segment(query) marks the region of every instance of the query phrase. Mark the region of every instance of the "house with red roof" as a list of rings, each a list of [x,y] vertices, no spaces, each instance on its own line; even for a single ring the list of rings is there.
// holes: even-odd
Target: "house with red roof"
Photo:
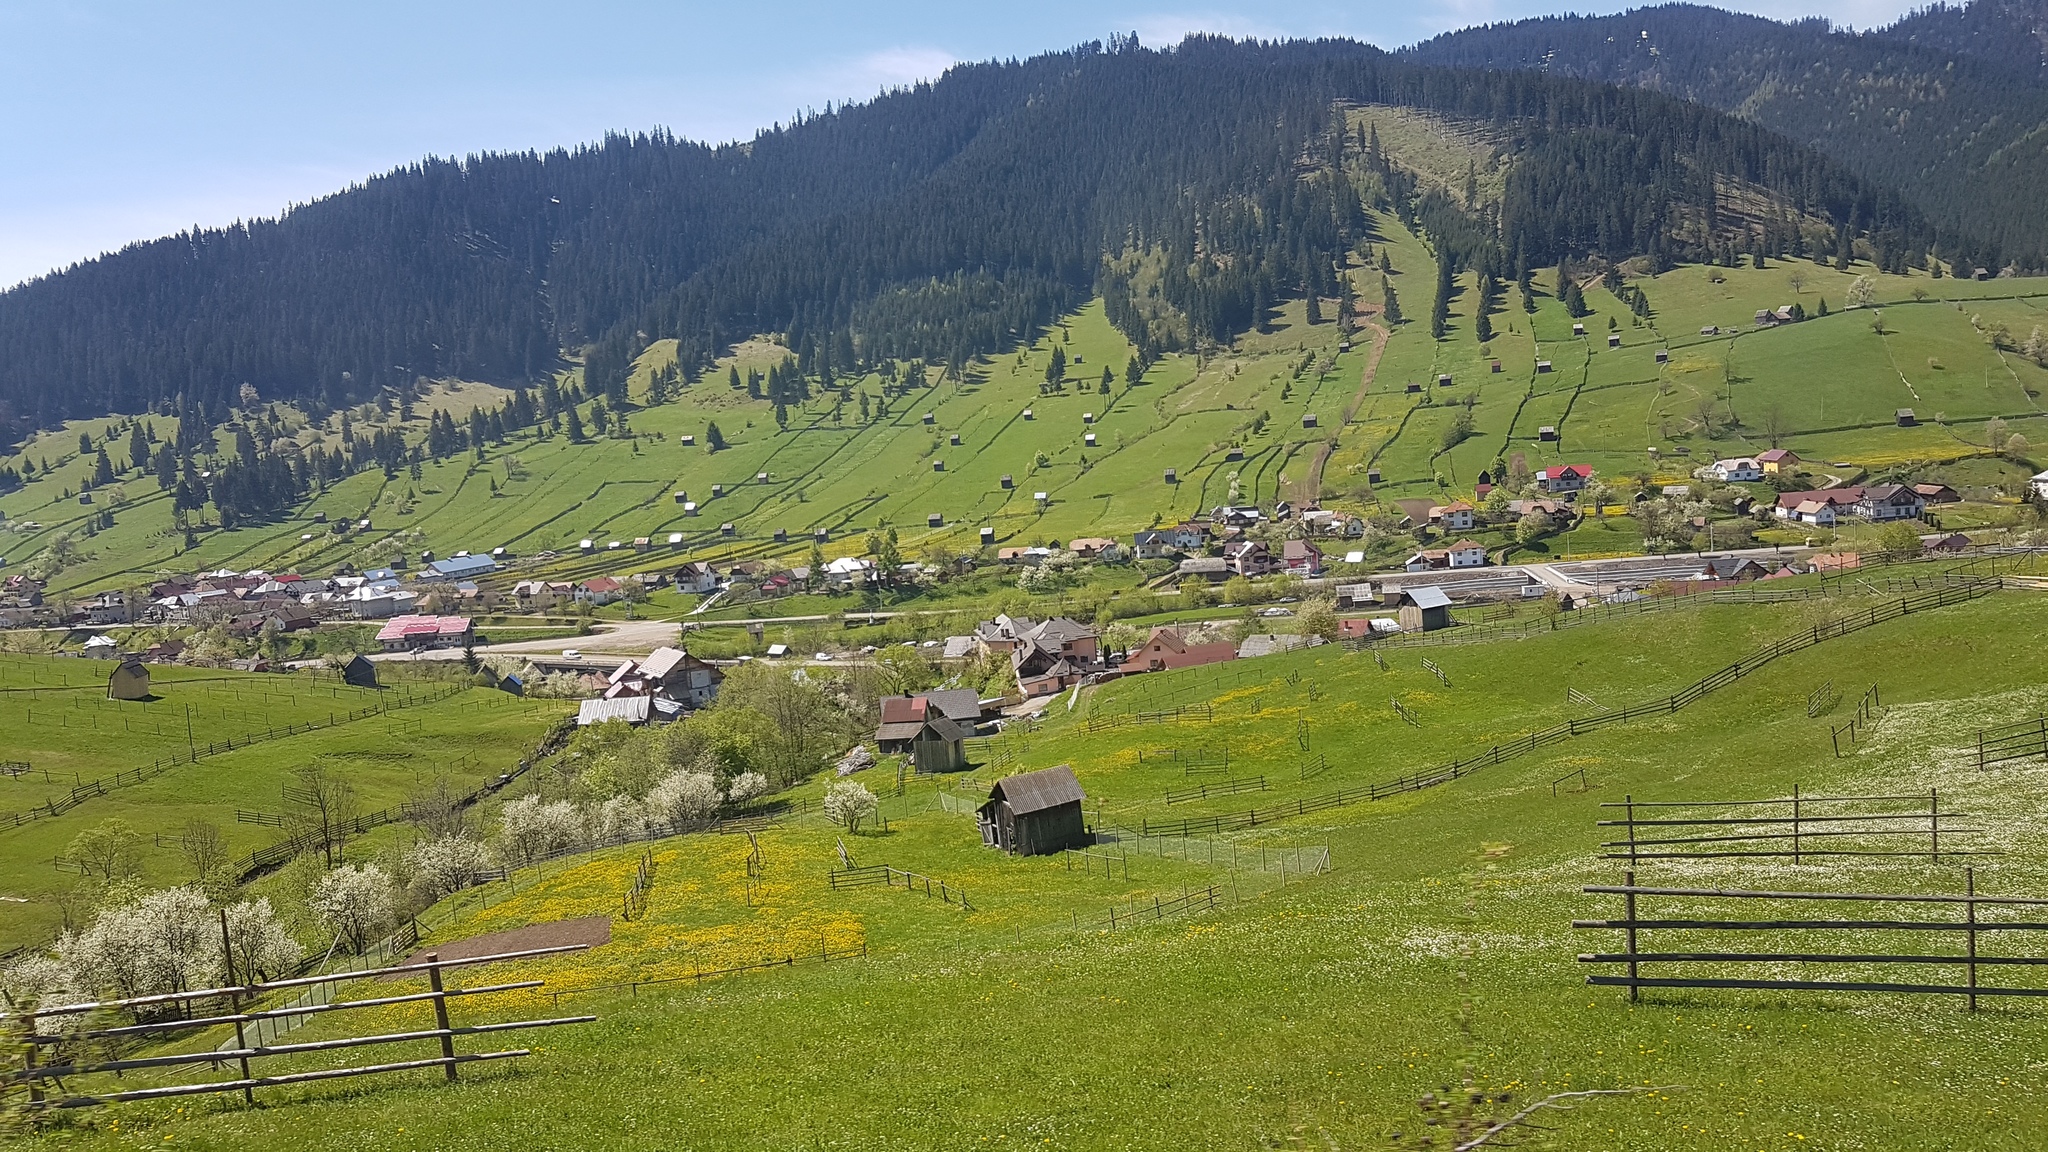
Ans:
[[[1189,644],[1179,630],[1169,627],[1154,627],[1145,643],[1131,650],[1119,669],[1125,674],[1166,671],[1237,659],[1237,647],[1229,642],[1205,644]]]
[[[466,647],[473,644],[475,637],[472,618],[459,616],[403,615],[390,618],[379,631],[377,639],[382,650],[388,652],[414,651],[437,648]]]
[[[607,576],[602,576],[583,581],[576,585],[572,593],[573,600],[578,603],[587,603],[598,606],[612,603],[624,597],[624,584],[615,578]]]
[[[1577,493],[1583,490],[1593,475],[1593,470],[1590,466],[1578,465],[1564,465],[1543,469],[1535,474],[1534,479],[1543,491],[1552,495]]]

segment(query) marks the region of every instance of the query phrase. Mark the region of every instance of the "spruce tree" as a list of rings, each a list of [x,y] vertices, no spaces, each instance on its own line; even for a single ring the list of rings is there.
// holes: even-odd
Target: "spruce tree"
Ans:
[[[716,422],[708,423],[706,434],[706,442],[712,452],[716,452],[726,448],[726,441]]]
[[[577,408],[572,406],[567,409],[567,433],[571,442],[580,444],[586,442],[585,431]]]

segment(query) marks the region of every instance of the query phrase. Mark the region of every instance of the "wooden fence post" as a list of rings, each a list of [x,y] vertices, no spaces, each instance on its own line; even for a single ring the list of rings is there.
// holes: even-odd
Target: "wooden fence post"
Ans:
[[[234,987],[237,983],[226,909],[218,910],[223,947],[224,969],[227,984]],[[236,1048],[245,1052],[248,1046],[245,1037],[243,1022],[238,1018],[234,1024]],[[241,1077],[245,1081],[251,1078],[248,1057],[244,1055],[238,1058]],[[240,1015],[240,996],[231,994],[229,1000],[230,1008]],[[242,1091],[246,1104],[253,1105],[253,1089],[245,1084]]]
[[[1977,956],[1976,903],[1974,897],[1974,867],[1966,867],[1966,893],[1967,951],[1968,958],[1967,971],[1967,980],[1970,991],[1967,998],[1968,1011],[1976,1011]]]
[[[1630,890],[1625,893],[1625,906],[1624,915],[1628,926],[1626,930],[1626,951],[1629,957],[1628,969],[1631,982],[1629,992],[1631,1002],[1640,1001],[1640,986],[1635,982],[1638,976],[1636,914],[1635,873],[1632,869],[1624,872],[1624,884]]]
[[[1793,858],[1795,865],[1801,863],[1801,832],[1800,825],[1801,805],[1799,789],[1799,785],[1795,783],[1792,790],[1792,838]]]
[[[425,955],[429,968],[429,975],[437,1026],[441,1033],[440,1042],[444,1063],[445,1080],[452,1082],[457,1079],[453,1039],[437,951]]]

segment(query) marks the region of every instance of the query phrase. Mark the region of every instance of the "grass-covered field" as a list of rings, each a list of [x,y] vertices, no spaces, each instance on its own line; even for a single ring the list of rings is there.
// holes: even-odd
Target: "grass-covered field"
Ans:
[[[1976,727],[2035,715],[2048,700],[2031,637],[2048,629],[2048,599],[2008,592],[1878,625],[1779,660],[1675,714],[1607,728],[1428,791],[1176,845],[1175,860],[1135,852],[1107,878],[1083,861],[1002,858],[981,848],[964,805],[978,789],[918,782],[886,802],[889,830],[850,837],[811,816],[761,833],[766,876],[749,894],[741,836],[686,836],[660,842],[649,911],[590,954],[534,965],[558,990],[866,943],[866,957],[714,980],[564,998],[559,1011],[596,1012],[599,1023],[531,1037],[537,1053],[519,1066],[475,1067],[453,1088],[428,1080],[270,1091],[255,1111],[226,1098],[98,1111],[45,1138],[45,1145],[348,1148],[1003,1147],[1081,1148],[1386,1147],[1391,1131],[1417,1131],[1416,1097],[1457,1081],[1467,1059],[1481,1087],[1533,1096],[1565,1088],[1660,1087],[1655,1094],[1591,1101],[1520,1144],[1563,1149],[2026,1149],[2048,1120],[2033,1078],[2048,1043],[2048,1017],[2032,1000],[1989,1000],[1972,1016],[1951,998],[1740,991],[1647,992],[1642,1003],[1585,984],[1575,954],[1615,943],[1568,922],[1618,914],[1618,902],[1577,889],[1620,879],[1618,865],[1598,859],[1600,801],[1910,792],[1934,787],[2006,854],[1977,860],[1979,891],[2048,895],[2039,762],[1978,773],[1969,755]],[[1388,668],[1335,648],[1120,682],[1005,739],[1003,772],[1071,762],[1099,827],[1260,806],[1398,775],[1584,713],[1567,687],[1609,708],[1664,694],[1764,642],[1872,602],[1848,592],[1823,602],[1688,607],[1502,642],[1387,652]],[[475,894],[432,914],[435,940],[615,909],[640,853],[632,848],[530,869],[484,908]],[[1925,892],[1958,890],[1959,865],[1880,859],[1873,862],[1644,865],[1644,880],[1685,886]],[[841,840],[856,860],[916,871],[968,891],[973,912],[896,889],[831,890],[824,880]],[[1829,678],[1849,696],[1877,682],[1890,709],[1849,758],[1834,757],[1827,732],[1846,716],[1807,717],[1806,694]],[[1154,750],[1229,747],[1231,778],[1265,775],[1269,791],[1167,806],[1163,791],[1198,779]],[[1214,882],[1231,893],[1220,911],[1111,932],[1091,920]],[[1214,706],[1204,724],[1087,729],[1088,717],[1192,701]],[[1261,852],[1328,847],[1333,870],[1286,883],[1252,864]],[[510,1020],[554,1013],[546,999],[510,998],[460,1011]],[[1301,779],[1300,720],[1327,769]],[[1583,768],[1593,789],[1553,793],[1551,781]],[[391,1009],[373,1025],[419,1026],[425,1012]],[[1448,673],[1448,686],[1419,667],[1426,654]],[[1415,711],[1419,728],[1394,715],[1389,696]]]
[[[560,702],[524,701],[490,689],[467,689],[435,702],[404,705],[406,694],[423,699],[449,685],[409,682],[375,691],[342,687],[332,676],[249,674],[206,669],[153,668],[150,701],[110,701],[104,697],[105,664],[72,659],[4,657],[0,670],[0,759],[29,764],[26,774],[0,777],[0,894],[0,951],[47,940],[63,923],[62,895],[79,877],[55,864],[79,833],[109,820],[122,820],[142,838],[137,878],[145,884],[168,885],[192,880],[191,868],[175,843],[159,843],[197,819],[217,826],[226,858],[233,859],[292,834],[276,825],[237,821],[238,810],[280,816],[292,811],[282,792],[302,767],[319,766],[349,786],[357,812],[377,812],[443,780],[458,794],[516,766],[566,708]],[[187,719],[193,745],[255,738],[248,746],[220,752],[108,790],[60,813],[15,825],[12,816],[68,796],[75,787],[187,753]],[[311,721],[322,725],[314,731],[269,739],[267,732]],[[388,710],[349,721],[348,714],[378,703]]]
[[[322,571],[339,563],[384,564],[427,548],[562,553],[559,561],[522,570],[564,577],[627,572],[669,564],[668,533],[683,532],[687,557],[728,560],[767,554],[803,564],[813,530],[828,530],[827,557],[861,552],[867,532],[893,526],[910,558],[939,546],[971,551],[986,526],[1004,546],[1121,534],[1227,503],[1310,497],[1365,513],[1381,500],[1469,493],[1480,472],[1520,456],[1530,470],[1566,462],[1593,464],[1604,476],[1681,482],[1698,463],[1779,443],[1801,453],[1815,484],[1900,466],[1986,491],[2009,485],[2032,466],[1992,456],[1988,419],[2036,444],[2048,442],[2047,371],[2014,350],[2044,319],[2048,281],[2017,279],[1971,282],[1786,261],[1760,269],[1689,267],[1629,278],[1652,302],[1645,320],[1595,281],[1585,286],[1587,336],[1575,337],[1551,268],[1535,273],[1535,313],[1526,313],[1512,284],[1492,313],[1493,339],[1475,339],[1476,280],[1461,277],[1443,341],[1427,335],[1434,260],[1424,239],[1381,216],[1373,248],[1387,257],[1404,313],[1369,376],[1377,335],[1369,320],[1343,354],[1336,323],[1308,324],[1297,300],[1230,347],[1164,357],[1134,386],[1124,377],[1133,349],[1093,303],[1029,344],[889,401],[868,423],[833,390],[793,409],[779,430],[769,405],[726,387],[727,368],[765,368],[783,353],[765,339],[748,342],[673,401],[628,412],[632,437],[530,439],[426,466],[418,480],[373,471],[343,480],[287,522],[204,534],[188,554],[153,479],[130,473],[88,509],[72,499],[92,466],[76,449],[79,430],[101,436],[106,420],[38,435],[10,460],[38,462],[39,477],[0,503],[12,532],[3,554],[20,564],[67,532],[78,555],[55,582],[66,592],[145,583],[158,572],[227,566]],[[1795,301],[1814,315],[1825,300],[1831,314],[1777,330],[1754,330],[1751,312]],[[418,406],[463,409],[502,394],[481,384],[444,385]],[[673,350],[659,342],[646,352],[632,388],[639,399]],[[1063,393],[1040,394],[1055,345],[1069,358]],[[333,536],[314,517],[375,520],[369,535]],[[1363,300],[1379,299],[1379,269],[1358,262],[1351,273]],[[1871,276],[1877,308],[1846,309],[1851,282]],[[1473,433],[1446,449],[1447,434],[1469,400]],[[882,382],[873,374],[847,385],[880,406]],[[112,506],[114,526],[85,536],[87,519]],[[730,446],[712,454],[704,440],[716,421]],[[1894,426],[1900,407],[1915,409],[1919,427]],[[631,550],[639,536],[657,541],[653,555]],[[686,517],[675,492],[702,506]]]

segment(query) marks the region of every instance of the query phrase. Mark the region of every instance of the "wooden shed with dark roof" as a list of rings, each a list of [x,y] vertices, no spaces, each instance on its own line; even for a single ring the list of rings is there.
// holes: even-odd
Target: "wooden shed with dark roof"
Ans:
[[[990,798],[976,813],[984,844],[1017,855],[1050,854],[1089,843],[1082,806],[1086,796],[1069,766],[1062,765],[1000,779],[992,788]]]
[[[151,698],[150,674],[144,663],[132,658],[126,658],[121,661],[109,675],[107,694],[109,699],[129,701],[147,700]]]

